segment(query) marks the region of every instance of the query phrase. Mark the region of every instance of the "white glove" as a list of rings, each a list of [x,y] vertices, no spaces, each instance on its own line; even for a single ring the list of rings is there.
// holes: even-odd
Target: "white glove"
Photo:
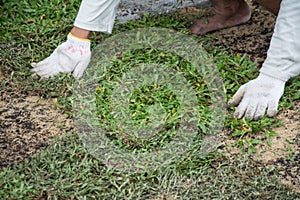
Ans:
[[[248,118],[251,120],[256,120],[261,119],[264,115],[267,108],[267,114],[270,118],[276,115],[279,101],[284,92],[285,82],[279,79],[274,78],[264,74],[260,73],[260,75],[255,79],[250,81],[239,88],[239,89],[228,103],[229,106],[234,106],[239,105],[233,115],[239,119],[243,117]]]
[[[64,72],[68,73],[69,72],[73,72],[73,76],[76,78],[80,78],[82,76],[90,61],[91,56],[90,45],[90,41],[87,39],[81,39],[74,36],[70,33],[67,38],[67,41],[58,46],[55,50],[49,57],[42,61],[38,63],[32,63],[31,66],[34,67],[30,72],[37,74],[43,78],[51,77],[59,73]]]

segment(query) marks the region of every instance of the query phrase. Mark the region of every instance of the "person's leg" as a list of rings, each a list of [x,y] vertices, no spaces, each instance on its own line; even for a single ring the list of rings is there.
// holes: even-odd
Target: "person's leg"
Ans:
[[[257,2],[271,12],[276,15],[278,14],[280,8],[281,0],[256,0]]]
[[[113,26],[115,18],[116,13],[116,9],[119,3],[119,0],[83,0],[82,2],[71,32],[73,36],[84,39],[88,39],[92,31],[96,31],[100,32],[111,33]]]
[[[199,35],[202,35],[208,32],[209,32],[238,25],[246,22],[250,19],[251,15],[251,11],[250,8],[247,3],[243,0],[211,0],[212,6],[212,7],[209,12],[208,20],[207,24],[205,21],[201,20],[200,19],[195,21],[194,23],[190,28],[191,33]]]
[[[80,29],[85,30],[100,32],[107,33],[111,33],[113,28],[116,14],[116,10],[120,1],[121,0],[82,0],[80,8],[74,23],[74,27],[80,27]]]
[[[79,38],[85,39],[89,39],[91,32],[91,31],[79,28],[80,27],[75,27],[75,26],[71,29],[71,33],[75,36]]]

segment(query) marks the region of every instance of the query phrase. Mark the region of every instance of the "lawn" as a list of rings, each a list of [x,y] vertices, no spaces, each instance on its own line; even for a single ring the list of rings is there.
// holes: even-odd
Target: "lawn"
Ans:
[[[206,155],[199,154],[202,140],[210,133],[209,128],[212,120],[210,107],[212,98],[205,78],[194,70],[192,63],[171,51],[165,52],[153,47],[122,52],[123,54],[112,59],[104,76],[99,78],[99,84],[95,89],[95,96],[97,107],[97,115],[100,121],[99,126],[110,127],[106,136],[118,147],[132,152],[139,151],[145,152],[162,147],[170,142],[176,133],[181,105],[178,97],[167,86],[156,84],[145,84],[135,90],[130,99],[129,110],[135,124],[147,124],[151,119],[148,110],[159,103],[167,115],[166,123],[161,131],[152,139],[141,139],[135,135],[123,134],[110,111],[115,103],[112,99],[114,82],[119,81],[122,74],[141,64],[159,63],[181,72],[195,93],[198,106],[196,112],[198,133],[195,144],[188,151],[162,167],[151,169],[142,168],[136,172],[124,173],[94,157],[85,145],[80,131],[73,128],[66,129],[64,123],[60,124],[56,134],[49,136],[48,140],[34,149],[31,154],[24,153],[20,148],[12,148],[10,154],[3,153],[0,162],[0,199],[155,199],[160,200],[191,199],[300,199],[299,188],[300,167],[299,140],[299,120],[300,82],[298,76],[287,83],[285,94],[280,103],[280,117],[270,118],[265,117],[259,121],[250,122],[246,119],[237,120],[232,117],[234,108],[227,108],[224,124],[217,145]],[[75,18],[80,2],[76,0],[30,1],[3,1],[1,6],[0,23],[0,88],[1,95],[0,120],[0,150],[9,153],[9,148],[5,143],[7,138],[11,137],[8,133],[16,131],[5,126],[8,120],[4,115],[7,104],[3,103],[6,98],[17,98],[38,97],[31,109],[36,109],[41,102],[48,102],[50,108],[59,115],[66,116],[62,120],[76,121],[79,114],[72,109],[74,102],[74,88],[81,83],[69,74],[62,74],[46,80],[40,80],[30,74],[30,63],[45,58],[60,44],[64,42]],[[224,84],[223,90],[226,102],[235,93],[240,86],[258,75],[257,64],[249,55],[229,49],[216,42],[219,36],[215,33],[200,37],[189,35],[187,15],[171,14],[156,16],[145,15],[140,20],[128,22],[124,24],[117,23],[112,35],[94,33],[91,39],[94,50],[106,41],[127,31],[132,31],[137,29],[162,28],[185,35],[202,46],[212,60]],[[296,124],[293,130],[295,134],[282,145],[278,139],[286,125]],[[283,147],[277,152],[278,156],[266,161],[262,157],[264,152],[277,151],[276,145]],[[24,155],[24,159],[14,160],[13,154]],[[36,128],[35,132],[37,136],[46,130]],[[18,133],[21,138],[28,133],[22,130]],[[9,154],[13,162],[7,162]],[[20,106],[21,111],[28,109]],[[18,135],[11,142],[17,141]],[[14,93],[8,97],[3,96]],[[26,141],[21,141],[26,145]]]

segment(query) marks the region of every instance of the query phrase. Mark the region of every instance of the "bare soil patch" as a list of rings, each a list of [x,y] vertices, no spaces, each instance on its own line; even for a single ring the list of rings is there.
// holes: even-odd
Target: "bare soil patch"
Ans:
[[[259,139],[264,142],[262,142],[259,144],[255,145],[256,151],[252,153],[251,158],[255,164],[273,168],[275,168],[278,172],[282,184],[289,186],[292,190],[300,193],[300,117],[299,113],[300,103],[299,101],[293,110],[284,110],[279,113],[277,117],[281,120],[282,126],[273,129],[277,135],[270,138],[271,142],[271,146],[268,145],[263,134],[252,135],[247,139]],[[242,153],[240,148],[233,146],[237,141],[234,139],[229,139],[232,131],[228,130],[221,134],[220,140],[223,144],[220,149],[220,150],[226,157],[231,158],[238,155]],[[247,144],[245,147],[247,148]]]
[[[42,148],[46,146],[51,140],[54,137],[62,135],[63,133],[72,129],[72,120],[67,119],[66,115],[60,112],[55,108],[50,100],[44,100],[33,94],[23,90],[23,88],[12,83],[10,83],[0,87],[0,165],[0,170],[4,167],[10,166],[16,163],[18,163],[38,152]],[[5,79],[2,75],[2,81]],[[1,73],[0,74],[0,82],[1,80]]]

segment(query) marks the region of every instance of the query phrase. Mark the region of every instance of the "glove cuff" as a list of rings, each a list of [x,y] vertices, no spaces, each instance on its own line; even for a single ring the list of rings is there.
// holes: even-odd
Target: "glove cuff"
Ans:
[[[266,81],[274,83],[280,83],[285,84],[286,81],[283,80],[269,75],[270,74],[266,74],[262,72],[261,71],[258,77],[258,79],[263,80],[261,81]]]
[[[75,36],[71,33],[69,33],[67,37],[68,41],[76,45],[78,45],[82,46],[86,48],[90,48],[90,43],[91,43],[89,39],[80,38]]]

